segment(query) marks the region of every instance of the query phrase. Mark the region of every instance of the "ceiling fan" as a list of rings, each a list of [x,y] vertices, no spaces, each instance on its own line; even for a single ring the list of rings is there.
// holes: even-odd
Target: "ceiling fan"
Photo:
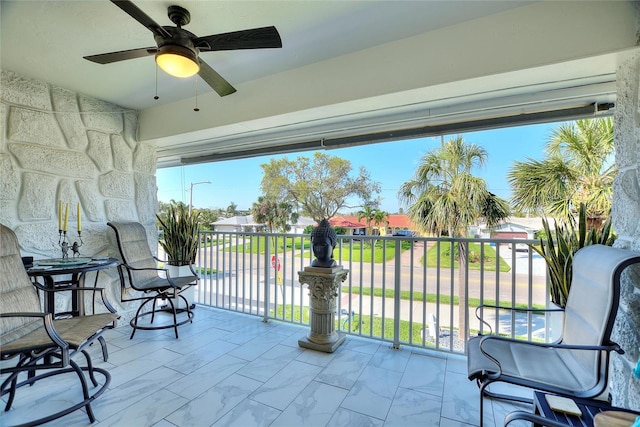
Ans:
[[[188,77],[197,73],[222,97],[236,92],[235,88],[198,56],[199,52],[245,49],[278,48],[282,47],[281,39],[277,29],[273,26],[250,29],[199,37],[181,27],[190,23],[190,11],[175,5],[168,7],[168,17],[176,26],[161,26],[129,0],[110,0],[117,6],[152,32],[157,46],[120,51],[94,55],[84,57],[84,59],[101,64],[105,64],[153,55],[159,67],[169,74],[178,77]]]

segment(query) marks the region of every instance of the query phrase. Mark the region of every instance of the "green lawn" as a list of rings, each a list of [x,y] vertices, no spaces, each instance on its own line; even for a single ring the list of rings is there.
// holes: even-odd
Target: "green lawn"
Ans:
[[[440,268],[451,268],[451,248],[454,247],[454,268],[458,268],[458,250],[456,242],[452,245],[448,242],[439,243],[440,251]],[[470,242],[468,246],[469,250],[468,257],[468,268],[471,270],[480,270],[481,248],[481,243]],[[485,244],[484,246],[484,271],[496,271],[496,254],[494,248]],[[435,268],[438,266],[438,243],[428,250],[427,255],[427,266]],[[510,271],[510,266],[501,257],[499,260],[499,271],[506,272]]]
[[[348,244],[342,248],[342,252],[337,246],[333,254],[335,259],[340,259],[344,262],[358,262],[371,263],[372,257],[374,263],[381,263],[395,259],[395,254],[396,242],[388,240],[376,240],[373,251],[370,242],[354,241],[353,244],[353,251],[350,253]],[[401,250],[403,251],[407,250],[411,247],[412,243],[408,241],[401,241]],[[386,244],[386,250],[383,251],[383,244]]]
[[[423,292],[403,290],[400,294],[400,299],[405,300],[422,301],[424,300],[429,303],[434,303],[438,302],[447,305],[459,305],[459,298],[455,295],[452,302],[450,295],[441,295],[438,301],[436,293],[430,293],[424,294]],[[383,288],[373,288],[373,297],[395,298],[395,291],[392,289],[385,289],[383,293]],[[363,288],[361,293],[357,288],[351,288],[351,295],[371,296],[372,292],[371,288]],[[492,305],[511,306],[511,301],[502,301],[497,305],[495,300],[484,299],[484,305]],[[480,299],[469,297],[469,307],[476,307],[480,305]],[[525,304],[517,303],[514,308],[526,309],[529,307]],[[343,286],[341,290],[342,294],[349,294],[349,286]],[[545,309],[545,305],[533,305],[532,308],[541,310]]]
[[[371,323],[371,316],[367,315],[360,316],[356,314],[351,321],[351,330],[360,332],[363,335],[377,337],[383,337],[382,332],[382,318],[377,316],[373,316],[373,323]],[[409,342],[411,337],[411,342],[418,343],[422,341],[421,332],[422,324],[413,321],[413,329],[410,331],[411,322],[407,321],[400,321],[400,341],[405,342]],[[296,322],[300,322],[301,314],[304,323],[309,323],[309,307],[302,307],[302,314],[301,313],[301,307],[297,306],[293,311],[289,304],[284,309],[284,319]],[[384,338],[389,340],[393,339],[393,319],[386,319],[384,326]],[[283,319],[283,306],[278,306],[276,310],[276,318]],[[341,330],[340,319],[336,319],[335,330]],[[270,316],[274,316],[273,310],[270,310]],[[348,322],[344,328],[349,327]]]
[[[395,242],[387,240],[377,240],[372,250],[370,242],[353,241],[353,250],[350,252],[348,245],[343,246],[341,251],[338,245],[334,250],[333,255],[336,260],[340,259],[343,262],[359,262],[370,263],[372,259],[374,263],[382,263],[388,261],[393,260],[395,256]],[[310,241],[307,239],[296,238],[294,239],[287,239],[284,243],[281,238],[278,242],[278,253],[283,253],[285,250],[292,251],[292,245],[296,252],[294,256],[301,257],[300,250],[310,251]],[[263,236],[253,240],[250,249],[251,254],[264,253],[265,244]],[[411,243],[406,241],[402,241],[401,244],[402,251],[407,250],[411,247]],[[230,246],[227,251],[235,251],[236,246]],[[383,251],[383,244],[386,244],[386,250]],[[258,251],[258,244],[260,248]]]
[[[348,244],[342,247],[338,246],[334,249],[334,259],[339,259],[344,263],[352,261],[367,263],[381,263],[394,260],[397,241],[376,239],[373,249],[369,241],[356,241],[352,243],[353,251],[349,250]],[[272,241],[271,253],[281,253],[294,250],[296,257],[301,257],[300,250],[309,251],[311,248],[310,239],[298,237],[294,238],[277,238],[277,250],[274,250]],[[469,270],[480,270],[480,244],[471,242],[469,246]],[[259,236],[253,238],[244,245],[251,245],[243,250],[253,254],[263,254],[266,247],[265,236]],[[489,271],[495,271],[496,264],[495,260],[496,256],[494,248],[484,244],[484,270]],[[452,265],[450,257],[451,246],[448,242],[440,244],[440,268],[448,268]],[[437,267],[437,246],[433,246],[427,253],[428,267]],[[500,257],[499,266],[501,272],[509,272],[511,267]],[[225,249],[228,253],[240,250],[233,239]],[[401,250],[405,251],[411,248],[412,242],[403,240],[401,244]],[[454,268],[458,268],[457,258],[454,262]],[[382,246],[386,245],[385,251]],[[421,263],[425,262],[421,259]]]
[[[298,251],[302,249],[306,250],[310,250],[310,243],[309,239],[304,239],[300,237],[292,238],[287,237],[286,239],[281,237],[277,239],[277,252],[280,253],[294,249]],[[254,236],[249,240],[243,245],[247,247],[247,251],[252,254],[264,254],[266,247],[265,236]],[[230,246],[225,249],[228,252],[235,252],[237,248],[233,239]],[[272,245],[271,252],[275,253],[273,246],[274,239],[269,243]]]
[[[382,334],[383,330],[383,318],[378,316],[373,316],[373,322],[371,316],[355,314],[351,320],[350,328],[352,332],[357,332],[364,336],[368,336],[393,340],[394,334],[394,322],[392,318],[384,318],[384,335]],[[279,305],[276,309],[275,315],[273,310],[270,311],[270,316],[283,320],[283,310],[285,315],[284,319],[295,323],[299,323],[302,315],[302,322],[308,324],[309,322],[309,308],[296,306],[293,311],[290,305],[283,306]],[[399,341],[406,343],[410,342],[416,344],[422,343],[422,324],[417,322],[412,322],[400,320],[400,328]],[[336,322],[335,326],[336,330],[346,330],[350,327],[348,321],[345,325],[345,329],[341,327],[340,320],[336,316]],[[472,328],[470,331],[471,335],[477,334],[477,330]],[[425,345],[430,346],[436,345],[426,340]],[[516,336],[520,339],[528,339],[524,336]],[[510,335],[502,333],[501,336],[510,337]]]

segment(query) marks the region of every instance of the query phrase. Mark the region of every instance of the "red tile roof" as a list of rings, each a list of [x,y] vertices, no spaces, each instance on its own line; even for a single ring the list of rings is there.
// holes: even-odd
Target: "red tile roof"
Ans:
[[[395,228],[405,228],[415,230],[415,226],[411,222],[408,216],[403,214],[390,214],[387,218],[388,223],[388,227]],[[367,223],[365,219],[358,220],[358,216],[348,215],[338,217],[334,217],[330,222],[331,225],[334,225],[333,221],[337,219],[344,220],[356,223],[361,223],[360,227],[366,227],[365,223]],[[372,221],[371,226],[375,226]]]

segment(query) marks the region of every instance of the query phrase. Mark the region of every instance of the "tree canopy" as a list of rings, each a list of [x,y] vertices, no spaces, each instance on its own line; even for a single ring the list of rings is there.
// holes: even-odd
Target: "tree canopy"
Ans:
[[[367,230],[367,234],[373,234],[371,229],[373,224],[379,227],[383,224],[388,225],[388,212],[380,210],[371,206],[367,204],[363,208],[363,209],[357,212],[358,221],[365,220]]]
[[[424,231],[439,235],[446,234],[452,237],[465,237],[468,226],[483,218],[489,226],[494,225],[509,215],[509,207],[507,201],[489,192],[484,180],[473,175],[473,169],[484,165],[488,155],[485,149],[475,144],[467,144],[461,136],[444,142],[441,146],[424,155],[415,172],[413,179],[403,184],[398,192],[400,201],[408,207],[408,214],[414,223]]]
[[[264,197],[259,197],[257,202],[254,202],[251,212],[255,221],[266,225],[270,233],[279,232],[288,232],[291,228],[291,224],[297,223],[298,215],[291,204],[286,202],[280,202],[269,200]]]
[[[565,217],[576,212],[582,202],[587,208],[587,216],[593,218],[602,218],[609,214],[611,206],[613,180],[615,176],[613,122],[611,118],[579,120],[561,124],[552,133],[545,147],[546,156],[543,160],[528,159],[522,162],[515,162],[506,176],[512,188],[512,203],[516,209],[537,214]]]
[[[352,168],[351,163],[347,160],[320,152],[315,152],[312,160],[302,155],[293,161],[286,158],[278,159],[271,159],[269,163],[261,164],[264,174],[261,184],[261,188],[265,199],[284,201],[295,205],[300,208],[302,214],[310,217],[318,222],[325,218],[329,219],[333,217],[342,209],[352,207],[347,204],[352,198],[360,199],[363,203],[356,206],[361,206],[366,201],[371,200],[372,196],[380,192],[380,183],[371,180],[369,174],[366,169],[361,167],[357,176],[351,176]]]

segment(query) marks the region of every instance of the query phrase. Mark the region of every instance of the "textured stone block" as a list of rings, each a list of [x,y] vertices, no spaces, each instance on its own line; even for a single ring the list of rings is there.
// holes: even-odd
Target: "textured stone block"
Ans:
[[[52,87],[52,98],[55,111],[64,111],[66,114],[58,114],[55,116],[65,137],[68,147],[75,150],[83,150],[88,146],[88,141],[85,129],[80,116],[76,93],[57,87]]]
[[[110,141],[110,135],[105,133],[93,131],[88,131],[87,134],[90,142],[87,154],[88,154],[95,164],[100,172],[105,172],[113,169],[113,159]]]
[[[74,209],[77,203],[80,202],[77,191],[76,186],[76,181],[72,179],[61,179],[58,184],[58,189],[57,200],[63,202],[63,210],[65,204],[68,203],[70,208],[69,217],[70,221],[75,218],[76,214],[76,210]]]
[[[94,181],[78,181],[76,186],[81,204],[82,204],[83,214],[87,221],[96,222],[105,222],[105,216],[104,212],[103,199],[101,195],[96,182]]]
[[[105,200],[105,209],[107,218],[107,221],[136,221],[138,217],[135,207],[135,202],[132,200]]]
[[[22,196],[18,205],[18,215],[20,220],[25,222],[40,221],[49,221],[53,228],[57,229],[57,221],[56,184],[56,180],[52,180],[49,175],[28,172],[23,174],[22,179],[23,183]]]
[[[56,119],[53,114],[38,111],[28,110],[12,107],[9,113],[9,118],[7,128],[7,135],[9,140],[13,141],[33,143],[43,145],[54,147],[66,147],[66,142]]]
[[[615,179],[613,186],[613,196],[612,211],[613,227],[620,236],[633,236],[638,227],[638,218],[640,218],[640,205],[638,202],[638,194],[633,194],[633,189],[637,187],[636,170],[627,169],[626,171],[621,171]]]
[[[132,150],[121,135],[111,135],[111,147],[113,154],[113,167],[117,170],[123,172],[132,172]]]
[[[13,72],[2,70],[0,73],[0,95],[3,100],[9,103],[31,107],[37,109],[49,111],[52,109],[48,84],[42,81],[25,78]]]
[[[639,141],[639,134],[637,128],[640,124],[634,121],[621,119],[617,116],[614,124],[615,134],[615,161],[618,169],[622,169],[636,165],[638,161]]]
[[[19,182],[20,184],[19,172],[15,169],[13,164],[9,155],[0,153],[0,199],[7,200],[17,200],[19,193]]]
[[[131,174],[113,171],[101,176],[99,180],[99,188],[101,193],[106,197],[112,198],[129,199],[133,200],[135,195],[133,181],[133,175]]]
[[[615,246],[640,251],[640,163],[640,55],[636,55],[617,69],[617,92],[616,109],[614,114],[615,128],[616,165],[620,171],[614,182],[612,211],[613,225],[619,236]],[[612,337],[627,353],[622,356],[614,356],[610,381],[613,400],[615,405],[640,411],[640,381],[633,377],[632,370],[640,354],[640,303],[640,280],[638,266],[627,268],[622,277],[621,301]]]
[[[131,148],[135,147],[138,143],[137,139],[138,125],[138,118],[136,112],[127,112],[123,114],[124,124],[124,131],[122,132],[122,136],[129,146]]]
[[[86,128],[107,133],[121,133],[123,130],[123,109],[119,107],[109,103],[82,95],[78,95],[78,99],[81,112],[86,113],[94,113],[92,114],[82,114],[82,119]]]
[[[135,191],[136,195],[135,200],[137,209],[139,213],[139,221],[144,224],[154,224],[156,219],[155,214],[157,210],[158,203],[157,198],[157,193],[156,176],[148,174],[136,173],[135,176]]]
[[[57,228],[57,222],[54,224],[50,222],[38,222],[18,225],[14,229],[18,239],[21,249],[38,258],[49,258],[61,256],[61,250],[58,241],[59,236]]]
[[[7,151],[7,143],[6,126],[0,126],[0,153]],[[0,104],[0,123],[6,124],[8,120],[7,121],[9,110],[9,106],[4,104]]]
[[[23,169],[49,173],[54,176],[67,177],[73,177],[86,179],[95,178],[97,175],[93,162],[83,153],[67,150],[49,148],[32,144],[16,143],[10,143],[8,146],[10,152],[15,155]]]
[[[137,172],[141,172],[151,174],[155,174],[156,166],[157,162],[156,157],[156,150],[153,146],[146,144],[138,144],[134,152],[133,160],[134,164],[134,170]]]

